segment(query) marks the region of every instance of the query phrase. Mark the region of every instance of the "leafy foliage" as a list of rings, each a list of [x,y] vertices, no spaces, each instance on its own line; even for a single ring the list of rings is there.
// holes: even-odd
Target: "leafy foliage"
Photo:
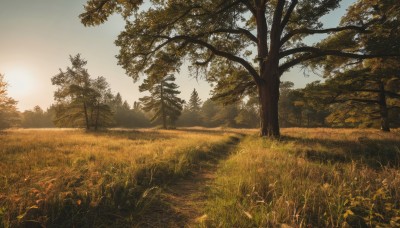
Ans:
[[[99,77],[91,81],[93,92],[91,99],[90,108],[90,118],[92,122],[92,126],[97,130],[99,126],[107,126],[114,122],[112,108],[109,105],[109,104],[113,97],[109,85],[104,77]]]
[[[52,107],[51,107],[45,111],[39,106],[35,106],[32,110],[28,110],[24,111],[21,115],[21,127],[26,128],[49,128],[54,127],[54,124],[52,120],[54,119],[54,113]]]
[[[127,101],[123,101],[121,96],[118,92],[111,101],[110,104],[114,114],[114,122],[113,126],[118,127],[132,128],[145,127],[149,127],[150,123],[148,119],[143,112],[141,106],[139,102],[135,102],[133,108],[130,107]]]
[[[346,57],[341,59],[330,57],[319,62],[310,64],[314,67],[320,66],[323,70],[324,76],[329,78],[321,85],[312,85],[307,89],[310,97],[332,105],[332,113],[329,118],[331,122],[346,122],[356,126],[362,124],[366,126],[380,125],[381,129],[385,131],[390,131],[390,125],[395,126],[398,118],[395,117],[400,108],[400,90],[397,85],[400,83],[400,75],[398,70],[400,65],[400,58],[377,58],[355,61]],[[362,52],[372,55],[390,50],[392,52],[400,53],[400,21],[398,17],[398,13],[400,9],[400,3],[397,1],[381,1],[370,0],[366,1],[358,1],[349,9],[345,17],[342,18],[341,25],[355,24],[368,19],[379,23],[372,23],[369,31],[364,33],[359,34],[352,32],[343,32],[339,34],[333,34],[319,44],[322,47],[342,46],[347,49],[362,49]],[[381,121],[377,125],[377,120]],[[396,118],[389,118],[392,116]]]
[[[52,83],[58,87],[57,91],[53,94],[56,101],[55,108],[56,116],[55,123],[57,126],[80,127],[84,126],[89,130],[92,126],[96,129],[100,126],[106,126],[110,124],[112,120],[112,113],[108,103],[112,96],[109,86],[104,77],[99,77],[95,79],[91,79],[88,71],[84,67],[88,62],[82,59],[79,54],[75,56],[70,56],[70,59],[72,66],[67,68],[65,72],[60,69],[60,73],[52,77]]]
[[[145,73],[154,68],[160,69],[165,68],[166,72],[177,69],[181,66],[184,59],[191,63],[190,69],[197,75],[205,75],[206,79],[217,83],[216,95],[234,100],[243,95],[253,93],[260,97],[261,135],[279,136],[278,108],[280,76],[289,69],[299,64],[314,60],[319,61],[327,56],[333,56],[362,59],[383,55],[396,55],[387,51],[383,52],[363,53],[363,47],[355,45],[352,49],[341,45],[326,45],[322,43],[308,46],[303,42],[306,37],[316,34],[326,34],[331,33],[340,35],[350,33],[355,37],[369,29],[378,31],[377,22],[390,22],[384,18],[385,9],[377,10],[372,17],[365,16],[361,17],[352,16],[354,10],[359,9],[366,15],[370,14],[369,8],[356,6],[361,5],[363,1],[357,2],[348,15],[351,19],[334,28],[324,28],[319,19],[339,6],[340,0],[298,0],[288,1],[284,0],[268,1],[233,0],[203,1],[150,1],[150,6],[144,5],[144,1],[118,0],[88,0],[84,12],[80,16],[82,23],[88,26],[101,24],[114,12],[122,14],[126,21],[125,30],[120,34],[116,43],[121,49],[118,57],[119,63],[134,80],[138,80],[141,73]],[[353,39],[349,39],[347,45],[354,44]]]
[[[4,75],[0,74],[0,129],[11,127],[18,123],[19,120],[16,106],[17,102],[15,100],[8,96],[7,92],[7,88],[8,84],[7,83],[4,79]]]

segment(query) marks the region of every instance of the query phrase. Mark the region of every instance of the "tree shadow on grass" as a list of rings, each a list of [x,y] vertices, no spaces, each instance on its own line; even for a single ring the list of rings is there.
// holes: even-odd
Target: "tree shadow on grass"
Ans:
[[[400,140],[394,140],[372,139],[364,137],[360,137],[357,141],[329,139],[307,138],[300,138],[289,136],[284,136],[280,139],[284,142],[294,142],[295,144],[304,145],[309,149],[300,150],[293,152],[298,156],[300,156],[314,162],[327,163],[349,163],[353,161],[357,161],[367,165],[374,169],[380,169],[385,166],[389,167],[400,168]],[[321,148],[320,150],[312,148]]]
[[[151,141],[163,139],[171,139],[180,137],[176,134],[176,132],[200,134],[215,135],[221,135],[225,133],[231,133],[238,134],[237,132],[230,130],[215,129],[199,128],[180,128],[176,129],[166,130],[161,131],[156,129],[145,129],[141,130],[135,129],[110,129],[94,131],[89,131],[86,133],[96,136],[112,137],[113,138],[119,139],[140,140]]]
[[[151,141],[163,139],[168,139],[177,138],[177,136],[171,133],[161,132],[160,132],[156,130],[149,130],[143,131],[132,129],[121,130],[117,130],[111,129],[112,130],[91,131],[87,132],[95,136],[111,137],[117,139],[139,140]]]
[[[190,133],[198,133],[205,134],[220,135],[226,133],[237,133],[237,132],[227,129],[222,129],[204,128],[178,128],[174,131],[178,131]]]

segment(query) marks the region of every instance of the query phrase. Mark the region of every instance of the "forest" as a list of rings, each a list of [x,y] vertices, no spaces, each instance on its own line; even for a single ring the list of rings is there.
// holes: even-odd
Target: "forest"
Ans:
[[[77,128],[84,127],[89,129],[124,128],[139,128],[156,127],[168,129],[179,127],[202,127],[257,128],[260,124],[258,97],[250,97],[227,103],[215,96],[202,102],[195,88],[187,101],[179,98],[180,108],[174,113],[172,118],[164,121],[161,114],[156,115],[157,109],[151,109],[145,96],[138,101],[134,101],[132,106],[118,94],[112,94],[108,87],[107,93],[103,99],[102,110],[90,110],[91,114],[89,128],[85,122],[83,108],[77,107],[70,113],[71,107],[62,107],[59,103],[55,103],[45,110],[38,106],[20,113],[12,106],[4,110],[2,128],[10,127],[33,128]],[[298,127],[313,128],[318,127],[341,128],[375,128],[387,131],[400,126],[400,98],[398,93],[400,82],[394,73],[385,84],[386,89],[382,92],[388,95],[384,100],[386,111],[382,116],[378,85],[373,82],[369,82],[365,85],[358,83],[358,80],[365,80],[366,75],[340,83],[342,76],[337,76],[322,83],[318,81],[308,84],[305,88],[293,89],[294,83],[287,81],[282,82],[280,86],[280,94],[278,114],[280,127]],[[101,113],[97,121],[93,117],[97,112]],[[97,105],[97,101],[92,100],[89,106]],[[160,101],[154,105],[161,107]],[[174,90],[179,94],[179,87]],[[103,77],[103,83],[108,84]],[[148,99],[157,95],[153,94]],[[68,113],[64,109],[69,109]]]
[[[8,83],[7,72],[0,72],[0,227],[400,227],[400,2],[395,0],[232,0],[200,1],[84,0],[83,8],[75,18],[84,29],[94,34],[117,15],[124,25],[113,45],[118,48],[117,63],[137,86],[136,97],[125,97],[113,87],[121,79],[92,74],[94,58],[86,58],[87,53],[69,53],[63,57],[66,62],[45,78],[53,96],[49,107],[40,98],[27,110],[20,110],[19,101],[11,95],[16,90],[23,90],[23,80],[19,85]],[[194,83],[179,84],[179,78],[184,76],[207,82],[210,86],[209,97],[202,96],[204,87]],[[299,87],[299,77],[318,78]],[[331,26],[332,17],[337,17],[339,11],[343,13],[337,25]]]

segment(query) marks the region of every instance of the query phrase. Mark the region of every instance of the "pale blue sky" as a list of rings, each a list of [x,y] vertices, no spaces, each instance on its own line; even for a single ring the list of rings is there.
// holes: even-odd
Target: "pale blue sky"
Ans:
[[[36,105],[46,108],[53,103],[53,93],[55,89],[51,84],[50,78],[57,73],[59,68],[64,69],[69,65],[69,55],[80,53],[88,62],[87,68],[92,76],[105,76],[114,92],[120,92],[123,98],[131,104],[143,95],[138,92],[139,83],[133,84],[132,79],[125,75],[124,70],[118,65],[115,57],[118,53],[118,49],[113,43],[124,27],[124,21],[117,15],[112,17],[103,25],[95,27],[85,27],[80,23],[78,15],[83,12],[83,6],[86,0],[0,0],[0,73],[4,73],[10,85],[9,95],[19,101],[18,107],[21,111],[32,108]],[[180,97],[188,101],[191,91],[196,88],[203,101],[209,97],[210,87],[206,82],[189,77],[185,67],[177,77],[177,82],[182,92]],[[305,77],[301,71],[295,69],[283,76],[283,80],[293,81],[297,87],[302,87],[312,81],[320,79],[315,76]],[[342,8],[323,18],[327,27],[336,25],[350,3],[355,0],[343,0]]]

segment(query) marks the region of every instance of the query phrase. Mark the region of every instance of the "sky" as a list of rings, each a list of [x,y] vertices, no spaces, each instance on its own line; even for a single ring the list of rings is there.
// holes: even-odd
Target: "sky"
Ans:
[[[85,27],[81,24],[78,15],[83,12],[83,6],[87,0],[0,0],[0,73],[5,74],[5,78],[9,85],[8,94],[18,101],[18,107],[20,111],[28,110],[38,105],[45,109],[54,103],[53,95],[56,87],[51,84],[51,77],[57,74],[60,69],[65,69],[70,66],[69,55],[75,55],[80,53],[82,57],[88,61],[87,68],[92,77],[104,76],[110,84],[111,89],[115,93],[119,92],[130,105],[144,95],[137,90],[141,82],[133,83],[132,79],[126,75],[124,70],[118,65],[115,57],[118,53],[119,49],[114,43],[118,35],[124,28],[125,23],[119,15],[114,15],[104,24],[94,27]],[[180,85],[181,99],[189,100],[190,95],[195,87],[200,97],[203,101],[210,97],[210,86],[207,82],[190,77],[185,65],[177,76],[176,84]],[[300,69],[296,68],[285,74],[281,77],[283,81],[293,81],[296,88],[300,88],[313,81],[321,79],[314,75],[305,76]],[[341,7],[322,19],[327,28],[337,25],[345,10],[355,0],[342,0]],[[309,41],[317,41],[317,37]]]

